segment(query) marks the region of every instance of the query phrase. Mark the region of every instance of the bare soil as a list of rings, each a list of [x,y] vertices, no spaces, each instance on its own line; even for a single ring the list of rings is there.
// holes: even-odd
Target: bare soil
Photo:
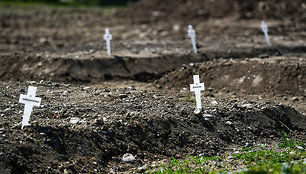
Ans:
[[[123,11],[105,11],[98,9],[86,9],[39,7],[1,7],[0,20],[0,173],[88,173],[92,172],[109,173],[135,173],[138,167],[172,158],[183,158],[190,154],[214,155],[229,151],[234,151],[234,147],[249,146],[254,144],[280,142],[280,131],[290,132],[292,136],[305,141],[306,85],[305,47],[306,43],[305,25],[301,8],[305,8],[302,2],[298,1],[275,3],[276,5],[287,4],[288,10],[281,16],[277,10],[272,18],[267,19],[272,46],[267,46],[260,28],[261,17],[256,10],[246,10],[253,15],[244,17],[244,8],[235,6],[236,12],[228,16],[220,13],[217,17],[205,12],[206,17],[194,18],[197,10],[188,17],[183,13],[185,1],[178,1],[177,14],[172,14],[166,19],[158,15],[151,19],[151,10],[160,9],[169,12],[163,3],[157,3],[146,12],[132,14],[126,11],[152,6],[150,1],[143,1]],[[42,98],[42,106],[34,109],[31,119],[32,126],[21,129],[15,124],[20,123],[24,106],[18,103],[19,94],[26,94],[28,85],[38,86],[37,96]],[[203,110],[198,116],[193,113],[195,107],[193,94],[188,91],[194,74],[199,74],[201,79],[205,84],[206,90],[202,92]],[[197,32],[198,54],[194,54],[186,33],[188,24],[192,24]],[[113,35],[112,45],[113,55],[108,58],[102,37],[107,26]],[[122,162],[121,158],[126,153],[131,153],[137,158],[133,163]],[[212,5],[219,5],[221,9],[232,6],[215,1]],[[72,117],[77,117],[82,120],[75,125],[69,122]],[[297,8],[297,15],[289,11]],[[250,6],[248,1],[241,6]],[[297,7],[296,2],[302,5]]]
[[[148,90],[139,90],[131,88],[89,88],[80,86],[46,82],[34,83],[1,82],[1,150],[1,170],[5,173],[22,173],[27,172],[40,173],[49,172],[53,173],[72,172],[88,173],[94,171],[107,173],[114,169],[106,167],[108,163],[116,162],[120,164],[122,155],[126,153],[132,153],[138,159],[128,168],[115,169],[122,172],[145,165],[145,161],[154,161],[161,157],[183,157],[188,154],[193,155],[201,154],[214,155],[224,152],[230,145],[245,146],[260,142],[267,142],[280,139],[280,131],[293,132],[298,135],[305,135],[305,116],[290,107],[272,103],[261,104],[251,101],[225,100],[217,100],[212,97],[205,97],[203,101],[205,110],[201,115],[194,115],[193,111],[195,106],[193,102],[186,99],[186,94],[171,94]],[[36,85],[39,90],[37,96],[42,98],[43,102],[41,107],[34,110],[31,120],[32,126],[21,130],[16,124],[21,121],[22,105],[17,103],[19,95],[27,89],[27,85]],[[69,123],[72,117],[80,117],[80,122],[76,124]]]
[[[252,0],[153,0],[144,0],[134,4],[132,3],[128,9],[124,9],[117,13],[118,16],[127,16],[134,21],[140,21],[145,22],[163,20],[178,20],[182,21],[187,20],[203,20],[211,18],[222,18],[230,16],[236,16],[241,19],[277,19],[279,20],[290,19],[294,21],[306,21],[305,2],[302,0],[269,0],[271,1],[259,0],[254,1]]]

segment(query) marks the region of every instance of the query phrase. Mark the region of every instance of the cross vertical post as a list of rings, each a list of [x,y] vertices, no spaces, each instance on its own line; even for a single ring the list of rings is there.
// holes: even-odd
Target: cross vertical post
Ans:
[[[23,95],[21,94],[19,99],[19,103],[25,104],[25,107],[23,117],[21,129],[23,129],[24,125],[25,126],[31,125],[29,124],[30,116],[34,106],[40,106],[41,100],[41,98],[35,97],[36,93],[37,87],[29,86],[27,95]]]
[[[190,91],[194,91],[195,92],[196,104],[196,108],[195,113],[199,113],[200,112],[202,108],[201,101],[201,91],[204,90],[205,90],[204,83],[200,83],[199,76],[200,75],[193,75],[194,84],[190,84]]]
[[[263,33],[264,31],[266,41],[268,45],[268,46],[272,46],[271,45],[268,33],[268,28],[264,21],[261,21],[261,26]]]
[[[111,45],[110,41],[112,40],[112,34],[111,36],[110,32],[108,28],[105,29],[104,40],[106,41],[107,49],[108,56],[111,56]]]
[[[192,25],[189,25],[188,28],[188,34],[191,39],[191,40],[193,47],[194,53],[197,53],[196,41],[196,37],[195,30],[194,31]]]

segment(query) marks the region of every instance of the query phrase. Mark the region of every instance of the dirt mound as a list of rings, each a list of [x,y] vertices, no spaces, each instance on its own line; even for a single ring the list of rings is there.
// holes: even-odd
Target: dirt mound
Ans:
[[[277,55],[300,54],[306,47],[292,42],[279,43],[275,43],[276,45],[268,48],[261,41],[255,44],[242,40],[224,39],[207,42],[202,42],[198,44],[199,50],[199,54],[193,54],[190,43],[186,42],[143,42],[137,43],[131,42],[113,43],[116,49],[111,57],[107,56],[104,46],[100,45],[78,47],[73,50],[68,49],[49,52],[32,51],[31,53],[0,53],[0,80],[17,80],[21,81],[32,80],[42,80],[68,82],[92,82],[94,83],[117,79],[127,79],[141,81],[151,81],[159,78],[166,73],[180,67],[184,64],[207,61],[222,58],[229,58],[239,59],[249,57],[267,57]],[[297,58],[295,63],[300,63]]]
[[[301,58],[290,58],[274,57],[276,58],[262,59],[247,59],[243,61],[235,60],[223,60],[192,64],[178,69],[164,76],[155,82],[156,85],[161,88],[187,88],[186,84],[192,84],[192,75],[199,74],[202,82],[204,82],[207,88],[212,88],[209,90],[221,90],[227,92],[241,92],[245,94],[267,94],[298,95],[302,96],[305,95],[306,83],[306,67],[305,60]]]
[[[306,6],[305,2],[302,0],[287,0],[283,1],[277,0],[269,0],[271,1],[259,0],[256,1],[252,0],[185,0],[143,0],[138,3],[132,4],[128,9],[118,13],[119,16],[123,16],[132,18],[135,20],[156,20],[175,19],[184,21],[185,20],[195,20],[211,18],[221,18],[226,17],[232,15],[237,15],[241,18],[246,18],[250,19],[254,18],[261,19],[282,19],[289,18],[299,20],[306,20],[306,14],[305,10]]]
[[[193,114],[195,105],[183,96],[165,94],[153,91],[139,91],[131,89],[112,89],[106,88],[100,89],[42,82],[37,84],[38,90],[37,95],[43,98],[42,107],[34,109],[31,119],[32,127],[27,127],[23,131],[13,125],[22,119],[18,111],[23,109],[22,104],[17,104],[19,95],[27,87],[25,83],[0,83],[1,108],[0,127],[0,139],[2,143],[0,147],[0,171],[16,173],[30,172],[39,173],[49,172],[53,173],[74,172],[88,173],[93,171],[102,172],[109,172],[104,170],[108,161],[116,159],[126,153],[133,153],[137,159],[135,165],[141,165],[143,160],[155,158],[152,154],[161,154],[169,157],[201,154],[213,155],[225,151],[227,147],[235,145],[247,146],[260,141],[270,141],[280,136],[279,131],[293,131],[299,134],[305,134],[305,117],[297,112],[292,108],[274,104],[259,104],[254,102],[219,100],[207,97],[204,101],[205,113],[197,116]],[[80,117],[80,122],[76,124],[68,123],[72,117]]]
[[[101,58],[75,58],[73,56],[66,58],[50,58],[38,56],[22,55],[15,54],[13,55],[0,57],[1,62],[0,69],[0,80],[16,80],[20,81],[31,80],[43,80],[67,82],[99,82],[107,80],[120,79],[131,79],[139,81],[146,81],[160,78],[165,73],[173,70],[183,64],[194,62],[206,61],[208,57],[193,55],[158,55],[151,57],[130,57],[127,55],[122,57],[120,56],[114,56],[110,58],[106,56]]]

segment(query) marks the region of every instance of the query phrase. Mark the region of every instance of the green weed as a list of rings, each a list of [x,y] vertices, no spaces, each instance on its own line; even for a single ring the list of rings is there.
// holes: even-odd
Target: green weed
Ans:
[[[304,142],[300,141],[295,140],[297,139],[291,139],[287,133],[286,132],[282,132],[281,134],[282,136],[283,142],[279,144],[279,147],[282,148],[288,148],[295,149],[304,150],[306,146]]]
[[[194,98],[192,93],[190,92],[188,92],[186,96],[184,98],[185,101],[189,102],[193,102],[195,105],[196,100],[195,102],[195,98]]]
[[[306,168],[304,162],[302,161],[306,156],[305,151],[295,149],[287,148],[281,151],[276,151],[272,149],[269,149],[265,146],[260,146],[256,147],[252,146],[247,148],[242,149],[241,153],[237,154],[234,154],[230,157],[227,152],[224,156],[215,156],[211,157],[201,156],[196,157],[194,156],[190,156],[184,160],[172,159],[169,163],[160,165],[158,169],[153,172],[149,172],[149,173],[166,174],[177,174],[194,173],[198,174],[211,173],[226,173],[229,171],[236,170],[240,168],[247,168],[247,170],[238,172],[236,173],[245,173],[249,174],[258,173],[268,174],[281,173],[305,173]]]

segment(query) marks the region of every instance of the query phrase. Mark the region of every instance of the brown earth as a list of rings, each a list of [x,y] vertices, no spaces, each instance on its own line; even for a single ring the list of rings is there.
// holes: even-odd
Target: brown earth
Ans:
[[[42,173],[46,172],[55,173],[80,173],[97,172],[108,173],[112,170],[119,172],[126,172],[161,158],[165,159],[172,157],[182,158],[188,154],[193,155],[201,154],[214,155],[228,151],[233,152],[232,146],[250,146],[259,143],[267,143],[281,139],[281,131],[290,132],[300,136],[305,134],[305,116],[290,107],[271,103],[260,104],[256,102],[237,100],[216,100],[211,97],[205,97],[203,101],[204,112],[199,115],[193,115],[194,103],[188,99],[184,93],[175,94],[165,93],[149,90],[141,90],[133,88],[98,88],[47,82],[36,83],[32,82],[27,83],[5,82],[0,82],[0,107],[1,111],[0,124],[0,157],[0,173]],[[21,121],[21,114],[24,106],[18,103],[19,94],[25,93],[28,85],[34,85],[38,87],[37,96],[42,98],[42,106],[34,109],[31,119],[32,126],[22,129],[15,125]],[[132,153],[137,159],[133,164],[121,163],[121,156],[126,153]],[[74,124],[69,122],[72,117],[78,117],[81,122]],[[108,167],[107,164],[115,162],[123,167],[116,166]]]
[[[297,21],[306,21],[306,3],[302,0],[268,0],[270,1],[262,0],[192,0],[144,0],[137,3],[133,4],[127,9],[125,9],[118,13],[118,16],[127,16],[136,21],[176,20],[184,21],[185,20],[198,20],[212,18],[222,18],[230,16],[237,16],[243,19],[255,19],[253,18],[262,19],[289,19]]]
[[[222,18],[223,12],[218,11],[218,17],[205,12],[207,16],[198,20],[188,20],[198,13],[195,9],[188,17],[182,12],[190,7],[184,7],[185,1],[175,1],[182,11],[174,10],[167,21],[151,19],[149,10],[141,12],[135,10],[136,17],[130,19],[128,15],[119,17],[125,12],[86,9],[39,7],[1,7],[0,16],[0,146],[0,173],[79,173],[98,172],[102,173],[119,172],[134,172],[137,167],[172,157],[183,158],[190,154],[214,155],[228,151],[233,152],[237,148],[254,144],[280,142],[280,132],[285,131],[305,142],[305,115],[306,111],[305,92],[305,57],[306,25],[302,22],[304,5],[296,6],[299,1],[293,1],[289,6],[289,0],[274,4],[273,8],[268,6],[273,15],[267,20],[272,46],[267,47],[260,26],[261,16],[257,16],[256,9],[250,11],[249,20],[243,19],[243,9],[237,14]],[[42,107],[34,109],[31,119],[32,126],[22,130],[16,124],[20,122],[24,106],[18,103],[18,95],[26,93],[28,85],[38,86],[37,96],[43,99]],[[202,98],[204,110],[200,115],[194,115],[193,95],[187,90],[194,74],[199,74],[206,87]],[[188,24],[192,24],[197,32],[198,55],[192,53],[190,41],[186,34]],[[110,28],[113,35],[112,45],[113,55],[108,57],[105,51],[105,45],[102,36],[106,27]],[[137,6],[157,8],[173,8],[172,4],[166,7],[162,2],[151,7],[151,1],[144,1],[130,8],[141,9]],[[135,163],[125,163],[120,159],[124,153],[131,153],[137,158]],[[279,9],[277,5],[289,9],[283,15],[271,9]],[[68,123],[72,117],[79,117],[81,122],[74,124]],[[220,1],[215,1],[210,4],[228,8]],[[291,13],[290,5],[297,8],[297,13]]]
[[[211,91],[217,90],[217,91],[221,90],[224,92],[237,92],[247,94],[266,94],[290,96],[291,95],[300,96],[305,99],[306,90],[306,60],[299,56],[295,57],[277,57],[262,59],[257,58],[240,60],[229,60],[223,59],[212,62],[211,61],[186,65],[164,76],[155,82],[156,85],[161,88],[172,89],[170,88],[179,89],[186,88],[186,84],[192,84],[192,75],[196,74],[200,75],[200,80],[204,82],[207,87]]]

